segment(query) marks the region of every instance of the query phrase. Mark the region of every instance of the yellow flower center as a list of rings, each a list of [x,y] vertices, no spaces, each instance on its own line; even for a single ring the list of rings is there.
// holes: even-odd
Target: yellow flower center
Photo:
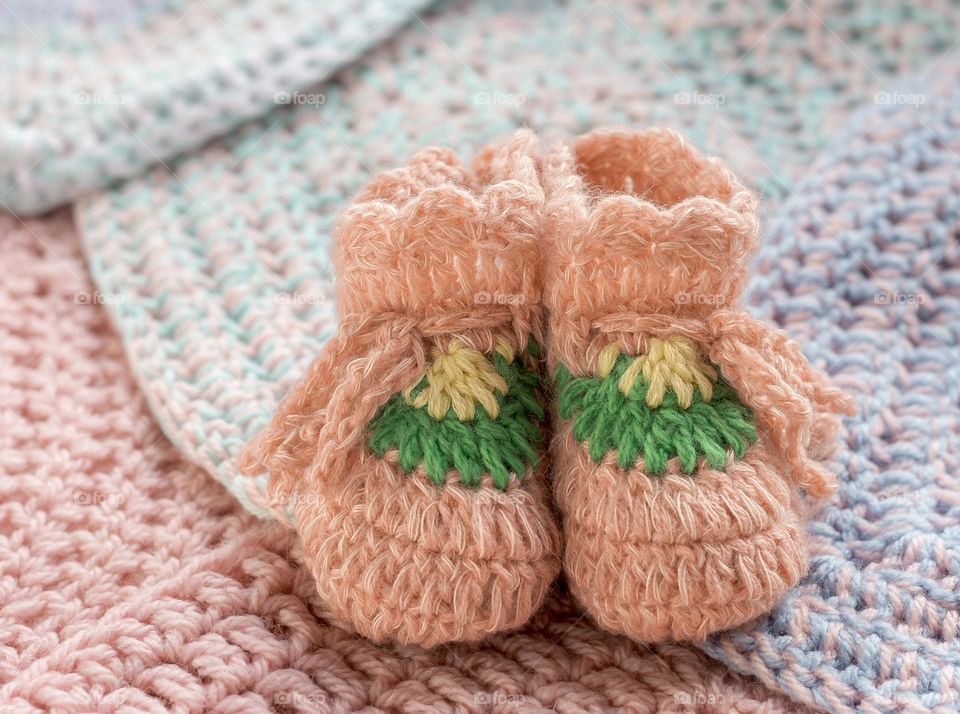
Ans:
[[[714,383],[718,376],[715,369],[703,359],[695,343],[688,338],[677,336],[663,339],[649,338],[647,353],[636,357],[620,378],[618,387],[622,393],[629,394],[640,376],[647,382],[646,404],[652,408],[660,406],[668,388],[672,389],[677,396],[679,407],[686,409],[692,404],[695,389],[699,389],[704,401],[708,402],[712,399]],[[619,345],[611,344],[604,348],[599,355],[597,365],[597,375],[603,379],[610,375],[620,354]]]
[[[442,420],[452,407],[459,421],[468,421],[474,418],[477,404],[481,404],[491,418],[496,418],[500,410],[495,391],[505,395],[509,389],[505,379],[495,371],[491,361],[482,353],[466,346],[455,338],[449,344],[445,353],[435,346],[431,350],[431,363],[424,374],[427,384],[414,396],[415,383],[403,391],[403,395],[408,404],[418,408],[426,406],[431,418]],[[496,351],[509,361],[513,361],[514,351],[501,339],[497,344]]]

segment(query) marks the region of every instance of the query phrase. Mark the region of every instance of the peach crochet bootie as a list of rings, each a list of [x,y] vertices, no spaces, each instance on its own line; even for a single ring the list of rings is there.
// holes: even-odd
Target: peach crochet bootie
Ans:
[[[470,172],[448,150],[424,149],[405,167],[376,177],[339,220],[336,253],[341,328],[300,384],[285,398],[271,424],[248,449],[242,466],[249,472],[269,471],[272,494],[281,502],[292,495],[305,557],[332,612],[372,639],[430,646],[450,641],[471,640],[522,624],[536,611],[560,568],[559,534],[543,478],[541,424],[544,414],[538,354],[543,338],[539,275],[543,196],[537,173],[535,137],[522,131],[508,144],[484,152]]]
[[[850,411],[850,401],[807,363],[795,343],[777,330],[748,316],[737,304],[758,238],[755,196],[716,160],[702,157],[677,134],[666,130],[638,132],[597,131],[552,152],[543,171],[546,193],[544,301],[548,314],[547,364],[556,381],[556,423],[552,448],[557,502],[563,515],[566,540],[565,568],[572,591],[603,627],[643,640],[699,639],[714,631],[738,625],[770,609],[805,572],[807,563],[798,487],[817,497],[830,493],[835,479],[813,457],[835,440],[839,413]]]

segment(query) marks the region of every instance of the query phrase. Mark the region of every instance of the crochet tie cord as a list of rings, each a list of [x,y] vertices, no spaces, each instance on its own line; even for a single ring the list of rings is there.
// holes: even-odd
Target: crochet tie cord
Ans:
[[[798,346],[774,328],[749,317],[737,304],[757,242],[756,200],[718,160],[704,158],[673,131],[655,129],[642,132],[596,131],[552,152],[543,173],[546,196],[544,299],[549,318],[548,362],[557,382],[558,417],[551,449],[557,503],[564,516],[565,567],[571,590],[603,627],[646,641],[698,638],[740,624],[771,609],[807,570],[804,536],[795,484],[814,496],[827,496],[835,488],[834,477],[807,452],[810,446],[825,451],[836,438],[839,412],[852,413],[852,402],[807,363]]]
[[[4,67],[3,89],[0,93],[0,206],[20,214],[39,213],[122,178],[133,177],[151,165],[168,160],[282,104],[301,104],[314,110],[326,100],[321,92],[305,91],[313,84],[327,78],[414,18],[427,0],[340,0],[332,4],[311,0],[140,0],[133,2],[37,3],[8,0],[0,5],[0,66]]]
[[[521,131],[513,141],[481,154],[470,174],[448,150],[424,149],[406,167],[378,175],[343,214],[335,248],[341,328],[279,407],[273,419],[242,458],[242,468],[253,474],[268,471],[270,493],[282,504],[292,497],[305,558],[331,611],[370,638],[426,646],[478,638],[524,624],[538,608],[559,569],[559,536],[543,479],[540,424],[543,417],[536,346],[543,338],[540,316],[539,245],[543,195],[537,176],[534,136]]]

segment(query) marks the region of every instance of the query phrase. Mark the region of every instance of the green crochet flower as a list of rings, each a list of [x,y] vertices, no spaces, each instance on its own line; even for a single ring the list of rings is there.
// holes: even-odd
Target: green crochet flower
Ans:
[[[507,382],[507,395],[495,391],[500,413],[492,419],[482,405],[478,405],[473,419],[462,422],[451,408],[442,420],[433,419],[425,407],[414,407],[400,394],[394,394],[369,424],[369,446],[381,458],[390,450],[397,450],[400,465],[408,474],[422,464],[427,475],[436,485],[444,484],[449,469],[456,469],[465,485],[478,486],[484,473],[488,473],[497,488],[504,489],[509,485],[510,474],[521,476],[538,461],[537,448],[541,441],[540,423],[545,415],[539,392],[542,379],[537,371],[524,365],[520,356],[510,363],[500,353],[492,356],[493,369]],[[427,385],[425,379],[412,392],[413,398]],[[530,344],[527,351],[536,355],[536,345]]]
[[[634,358],[622,354],[608,377],[573,377],[564,365],[559,365],[556,374],[560,416],[573,420],[573,436],[580,442],[588,442],[588,451],[593,461],[600,463],[611,448],[617,452],[617,462],[621,468],[629,469],[642,455],[646,472],[654,474],[663,473],[670,458],[677,457],[684,473],[694,473],[699,458],[703,457],[712,469],[724,468],[730,450],[739,458],[757,438],[751,411],[743,405],[732,388],[721,379],[717,381],[711,401],[705,403],[699,391],[695,389],[693,403],[685,410],[678,405],[676,394],[668,390],[660,407],[652,408],[646,404],[647,384],[641,377],[626,396],[619,390],[618,380]]]

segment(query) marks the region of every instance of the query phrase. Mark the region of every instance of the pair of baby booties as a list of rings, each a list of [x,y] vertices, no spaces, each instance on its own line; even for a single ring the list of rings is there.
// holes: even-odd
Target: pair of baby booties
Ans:
[[[341,329],[241,458],[245,472],[269,474],[270,495],[282,504],[292,497],[305,559],[331,612],[369,638],[427,646],[479,638],[521,625],[537,610],[562,567],[573,594],[601,627],[644,641],[701,639],[712,632],[739,625],[769,610],[807,571],[801,492],[817,498],[831,493],[835,478],[823,467],[851,402],[806,361],[795,342],[737,306],[759,235],[756,198],[716,159],[704,157],[672,130],[597,130],[541,156],[537,138],[527,130],[481,152],[470,169],[447,149],[425,149],[405,166],[374,178],[339,219],[335,251]]]

